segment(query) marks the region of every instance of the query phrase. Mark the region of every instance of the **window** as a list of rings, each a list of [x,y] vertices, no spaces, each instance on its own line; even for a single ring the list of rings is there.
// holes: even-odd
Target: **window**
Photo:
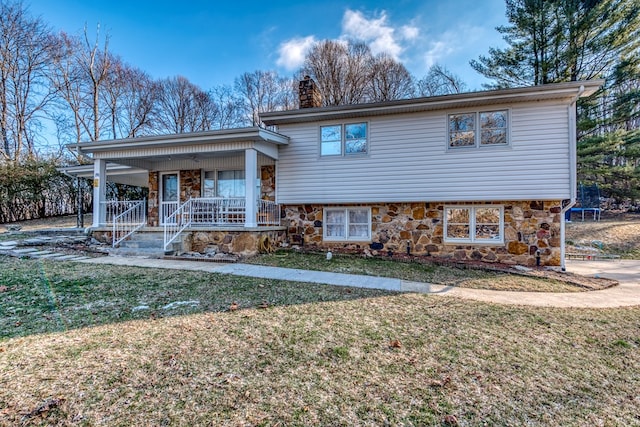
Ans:
[[[219,171],[217,175],[217,196],[226,198],[239,197],[245,197],[245,175],[244,170],[231,170],[229,171]]]
[[[503,222],[504,215],[502,206],[474,206],[470,207],[445,207],[444,215],[445,217],[445,242],[490,243],[503,243]]]
[[[324,208],[324,234],[323,238],[326,240],[337,240],[368,241],[371,237],[370,208]]]
[[[321,156],[340,156],[356,154],[364,154],[368,153],[367,123],[353,123],[349,124],[325,126],[320,126],[320,140],[321,138],[320,148]]]
[[[508,112],[505,110],[498,111],[474,112],[469,113],[451,114],[448,117],[448,147],[453,148],[487,146],[508,145]]]
[[[204,175],[203,192],[203,197],[221,197],[226,198],[245,197],[245,175],[244,170],[228,170],[226,171],[206,171]]]
[[[214,197],[216,196],[215,191],[215,172],[209,171],[205,172],[205,173],[203,189],[203,197]]]

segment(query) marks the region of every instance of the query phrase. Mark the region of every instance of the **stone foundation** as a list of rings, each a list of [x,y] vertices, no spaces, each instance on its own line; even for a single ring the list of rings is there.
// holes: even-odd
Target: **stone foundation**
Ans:
[[[271,243],[276,247],[286,240],[286,230],[282,228],[275,229],[255,230],[248,231],[234,230],[214,230],[192,231],[188,237],[184,240],[184,250],[203,253],[209,248],[215,250],[216,253],[232,253],[237,255],[248,256],[257,254],[259,250],[258,243],[262,236],[268,237]]]
[[[371,242],[324,242],[323,237],[323,205],[283,206],[283,215],[288,223],[288,231],[290,243],[318,249],[328,249],[384,255],[407,252],[407,244],[412,255],[427,255],[460,261],[475,261],[536,266],[536,254],[539,250],[541,266],[559,266],[561,262],[561,242],[560,237],[561,201],[507,201],[498,203],[475,203],[477,205],[496,205],[504,207],[504,244],[467,244],[445,243],[443,239],[443,218],[444,206],[470,205],[474,203],[401,203],[362,205],[371,208],[372,234]],[[331,205],[336,206],[353,206],[349,205]]]
[[[98,242],[111,245],[113,241],[113,235],[112,231],[100,230],[92,230],[90,236],[98,241]]]

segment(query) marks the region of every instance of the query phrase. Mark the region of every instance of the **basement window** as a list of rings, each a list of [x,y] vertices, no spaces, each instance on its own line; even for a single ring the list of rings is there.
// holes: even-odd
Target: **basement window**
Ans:
[[[448,243],[476,243],[499,244],[504,243],[503,231],[504,229],[504,211],[502,206],[489,205],[487,206],[459,206],[445,207],[444,212],[444,226],[445,230],[444,241]]]
[[[323,239],[329,241],[369,241],[371,238],[371,213],[369,208],[357,207],[359,208],[324,208],[324,216]]]

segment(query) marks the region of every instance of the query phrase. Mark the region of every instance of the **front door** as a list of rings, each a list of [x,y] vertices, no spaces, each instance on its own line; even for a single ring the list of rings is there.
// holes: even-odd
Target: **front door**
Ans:
[[[168,172],[166,173],[161,173],[160,180],[160,190],[159,194],[160,202],[160,218],[161,224],[165,224],[166,219],[179,208],[179,176],[177,172]],[[175,220],[169,222],[175,222]]]

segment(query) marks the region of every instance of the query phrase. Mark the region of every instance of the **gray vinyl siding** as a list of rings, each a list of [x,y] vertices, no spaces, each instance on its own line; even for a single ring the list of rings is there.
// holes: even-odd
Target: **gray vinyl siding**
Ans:
[[[511,106],[493,106],[474,109],[373,117],[368,120],[369,154],[363,156],[319,157],[319,126],[351,121],[280,125],[279,132],[290,137],[290,145],[280,147],[276,187],[278,204],[314,203],[361,203],[384,202],[441,201],[555,200],[570,198],[570,184],[568,113],[566,104],[554,103],[536,103]],[[509,108],[510,146],[447,149],[447,115],[454,112],[495,110]]]

